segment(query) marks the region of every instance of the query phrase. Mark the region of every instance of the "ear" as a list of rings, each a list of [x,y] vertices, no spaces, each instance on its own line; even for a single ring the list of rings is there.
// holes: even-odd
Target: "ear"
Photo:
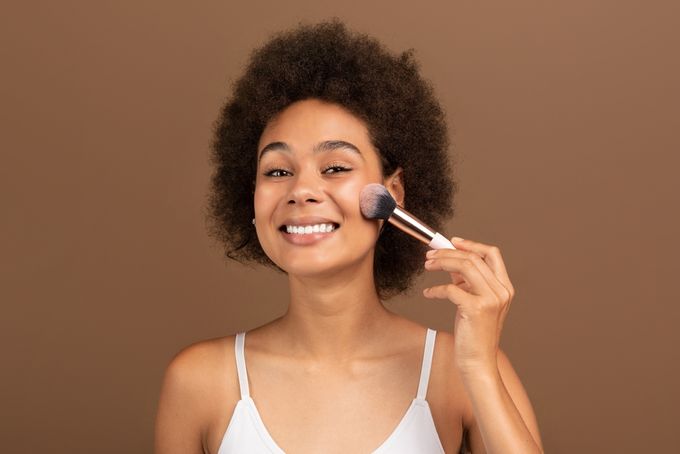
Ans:
[[[403,170],[400,166],[393,173],[393,174],[384,178],[383,184],[388,190],[399,206],[403,207],[405,193],[403,181]]]

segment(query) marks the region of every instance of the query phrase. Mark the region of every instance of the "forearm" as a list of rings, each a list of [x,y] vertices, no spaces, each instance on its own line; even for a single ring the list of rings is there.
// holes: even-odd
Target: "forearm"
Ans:
[[[507,390],[497,369],[485,371],[477,371],[463,374],[463,382],[468,393],[477,424],[487,453],[492,454],[521,453],[526,454],[536,453],[541,454],[544,453],[532,436]]]

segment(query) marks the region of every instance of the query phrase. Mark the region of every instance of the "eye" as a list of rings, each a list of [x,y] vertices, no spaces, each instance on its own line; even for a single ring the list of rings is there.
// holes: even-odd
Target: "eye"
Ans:
[[[267,177],[278,178],[290,176],[292,175],[292,172],[281,168],[270,168],[261,174]],[[332,164],[327,166],[322,169],[322,173],[327,174],[334,174],[342,172],[347,172],[353,169],[344,165],[336,164]]]
[[[276,168],[278,169],[273,169],[265,171],[263,174],[265,176],[273,177],[277,177],[290,176],[291,175],[289,171],[282,169],[280,169]]]
[[[348,167],[341,165],[334,164],[328,166],[323,169],[323,173],[331,174],[335,173],[351,171],[352,169]]]

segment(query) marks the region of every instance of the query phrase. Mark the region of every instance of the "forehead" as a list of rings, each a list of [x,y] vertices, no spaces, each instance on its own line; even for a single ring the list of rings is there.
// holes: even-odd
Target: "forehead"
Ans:
[[[293,103],[277,114],[266,126],[260,138],[258,149],[270,142],[279,140],[299,145],[303,147],[321,140],[346,140],[361,146],[361,148],[371,147],[368,129],[365,123],[358,117],[339,105],[315,99],[308,99]]]

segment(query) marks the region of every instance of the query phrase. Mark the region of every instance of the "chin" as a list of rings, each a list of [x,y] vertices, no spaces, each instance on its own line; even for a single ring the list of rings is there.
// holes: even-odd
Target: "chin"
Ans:
[[[373,262],[373,252],[377,238],[377,232],[372,231],[362,232],[355,232],[360,241],[352,241],[345,236],[346,232],[337,231],[336,236],[306,245],[296,245],[287,240],[281,242],[281,238],[268,238],[265,244],[261,243],[265,252],[276,265],[290,275],[305,277],[321,277],[352,268],[358,269],[362,268],[362,263],[368,260],[372,270]]]
[[[298,254],[298,257],[287,257],[277,262],[278,266],[284,270],[291,276],[308,277],[321,277],[334,274],[352,264],[339,262],[337,257],[333,258],[329,257],[305,257]]]
[[[341,256],[336,253],[331,254],[308,251],[311,253],[307,254],[298,252],[294,253],[289,253],[284,256],[279,256],[276,261],[277,265],[286,272],[289,276],[293,276],[307,278],[321,278],[337,276],[352,270],[359,272],[367,267],[372,270],[373,258],[370,248],[367,252],[353,256]],[[368,266],[364,262],[369,262]]]

